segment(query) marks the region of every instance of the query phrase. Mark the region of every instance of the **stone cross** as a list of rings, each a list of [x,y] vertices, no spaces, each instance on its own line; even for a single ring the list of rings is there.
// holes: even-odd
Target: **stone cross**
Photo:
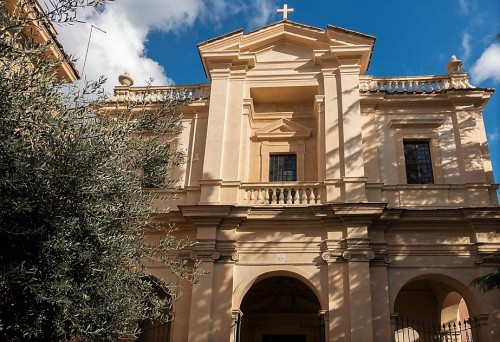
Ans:
[[[283,19],[286,20],[288,19],[288,13],[293,13],[295,9],[291,8],[289,10],[287,4],[284,4],[284,8],[283,9],[279,9],[278,8],[277,13],[283,13]]]

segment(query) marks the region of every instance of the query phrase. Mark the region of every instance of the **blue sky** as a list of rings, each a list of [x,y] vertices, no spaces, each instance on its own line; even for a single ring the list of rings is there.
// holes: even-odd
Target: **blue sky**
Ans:
[[[500,41],[495,40],[495,35],[500,32],[500,0],[426,0],[414,1],[392,0],[379,1],[369,0],[321,0],[317,1],[287,0],[288,7],[296,10],[288,16],[290,20],[324,29],[329,24],[372,35],[377,38],[368,74],[379,76],[394,76],[446,74],[445,67],[451,55],[455,55],[464,62],[463,70],[471,73],[471,83],[478,87],[499,89],[483,112],[496,181],[500,183]],[[285,1],[265,0],[118,0],[107,5],[100,13],[89,11],[81,14],[88,24],[58,28],[61,40],[68,52],[81,57],[77,65],[81,71],[91,24],[103,29],[106,33],[93,30],[86,65],[85,78],[95,78],[102,73],[109,78],[107,89],[111,92],[119,74],[126,70],[130,72],[138,86],[151,76],[157,84],[189,84],[206,82],[196,44],[240,28],[247,32],[282,19],[275,9],[282,7]]]

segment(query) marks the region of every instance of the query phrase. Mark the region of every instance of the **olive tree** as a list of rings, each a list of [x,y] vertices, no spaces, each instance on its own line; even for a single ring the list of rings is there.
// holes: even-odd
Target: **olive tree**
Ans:
[[[153,223],[151,205],[158,193],[144,189],[145,179],[156,187],[171,188],[176,184],[169,176],[169,169],[185,163],[185,156],[175,143],[175,138],[182,126],[177,111],[184,101],[170,99],[152,113],[143,102],[124,104],[111,114],[101,112],[105,98],[101,88],[103,80],[87,83],[82,87],[62,83],[56,74],[61,61],[51,58],[47,52],[53,42],[36,43],[36,26],[50,19],[68,23],[75,21],[74,10],[80,6],[100,6],[103,1],[50,1],[52,7],[48,13],[38,13],[36,20],[26,15],[26,8],[32,1],[19,0],[15,11],[7,11],[5,2],[1,2],[0,17],[0,339],[8,341],[115,341],[119,339],[134,339],[138,332],[138,322],[145,319],[168,320],[167,309],[175,295],[158,296],[158,286],[170,293],[169,284],[149,278],[141,262],[146,258],[153,258],[179,276],[195,282],[198,274],[197,265],[181,257],[189,242],[177,239],[172,233],[172,227]],[[153,245],[146,241],[146,230],[162,230],[164,238]],[[145,177],[142,169],[145,164],[150,166]]]

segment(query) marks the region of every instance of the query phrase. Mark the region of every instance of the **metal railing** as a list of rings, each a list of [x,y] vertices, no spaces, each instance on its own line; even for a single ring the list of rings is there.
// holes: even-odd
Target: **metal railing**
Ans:
[[[478,338],[478,320],[474,317],[461,321],[443,324],[434,324],[396,315],[391,315],[391,323],[393,335],[393,342],[476,342],[480,342]]]

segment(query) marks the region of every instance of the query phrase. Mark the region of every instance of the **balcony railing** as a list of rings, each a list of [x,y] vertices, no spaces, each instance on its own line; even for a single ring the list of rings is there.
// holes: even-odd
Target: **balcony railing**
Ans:
[[[469,83],[467,73],[455,73],[457,74],[430,76],[418,76],[396,77],[381,77],[365,76],[360,78],[360,91],[369,92],[407,93],[428,93],[439,92],[450,89],[471,89],[475,88]]]
[[[180,85],[172,86],[163,86],[137,87],[119,86],[115,87],[113,101],[120,102],[129,101],[133,102],[158,103],[174,99],[179,100],[191,99],[189,100],[206,99],[210,97],[210,84],[199,84],[197,85],[190,85],[184,86]]]
[[[244,205],[315,205],[323,204],[321,200],[324,195],[324,186],[322,183],[310,182],[295,182],[291,183],[245,183],[240,187],[241,195],[241,199],[240,203]]]

